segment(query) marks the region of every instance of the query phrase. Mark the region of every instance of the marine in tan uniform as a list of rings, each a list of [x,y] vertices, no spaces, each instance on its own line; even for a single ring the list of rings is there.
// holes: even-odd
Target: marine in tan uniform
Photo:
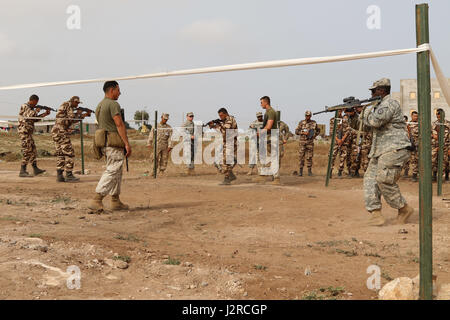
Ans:
[[[169,118],[169,114],[163,113],[161,117],[161,121],[158,125],[157,132],[157,141],[156,162],[152,165],[159,169],[159,173],[163,175],[166,170],[170,151],[171,151],[173,147],[173,143],[171,139],[172,133],[173,133],[172,128],[167,122]],[[153,127],[150,131],[147,142],[147,145],[151,151],[154,147],[154,133],[155,129]],[[153,161],[153,154],[152,159]]]
[[[186,167],[186,174],[191,175],[195,174],[194,173],[195,146],[194,131],[194,121],[193,123],[194,116],[193,112],[188,112],[187,114],[187,118],[184,124],[183,125],[184,129],[190,140],[191,156],[190,162]]]
[[[251,150],[249,154],[255,157],[248,162],[250,162],[249,166],[249,170],[247,174],[247,175],[251,175],[253,174],[253,170],[258,162],[259,160],[259,140],[257,136],[256,145],[256,150]],[[255,130],[257,132],[263,128],[263,116],[262,112],[257,112],[256,115],[257,119],[250,124],[249,127],[251,130]]]
[[[320,132],[320,130],[317,125],[316,121],[311,119],[312,113],[308,109],[305,113],[305,120],[300,121],[295,131],[295,134],[300,135],[299,148],[299,171],[298,175],[303,177],[303,169],[306,157],[306,162],[308,169],[308,176],[312,176],[312,170],[314,147],[314,140]]]
[[[443,110],[439,108],[435,110],[435,114],[437,118],[432,124],[432,161],[433,181],[437,180],[438,161],[439,143],[439,138],[440,126],[441,126],[440,122],[441,116],[440,111]],[[450,142],[450,121],[444,119],[444,137],[443,170],[445,173],[445,180],[448,181],[449,177],[449,173],[448,154],[449,150],[448,146]]]
[[[102,152],[106,157],[106,168],[99,181],[95,190],[95,195],[89,204],[89,208],[96,211],[104,210],[102,201],[105,196],[111,195],[111,210],[127,210],[129,206],[121,202],[120,198],[123,166],[126,157],[130,157],[132,150],[128,140],[126,128],[121,116],[121,108],[117,101],[121,93],[119,85],[116,81],[106,81],[103,87],[105,95],[104,99],[100,102],[96,109],[96,117],[99,129],[104,129],[107,133],[107,143]],[[124,148],[126,153],[124,156]]]
[[[21,141],[21,146],[23,157],[21,163],[21,167],[19,177],[32,177],[26,170],[27,164],[32,164],[33,172],[35,176],[45,172],[45,170],[38,168],[36,159],[37,155],[37,151],[33,137],[34,129],[34,123],[40,119],[28,119],[31,118],[42,118],[50,114],[49,110],[39,114],[40,109],[38,105],[39,97],[36,95],[32,95],[29,99],[29,101],[21,106],[19,114],[19,120],[18,131]]]

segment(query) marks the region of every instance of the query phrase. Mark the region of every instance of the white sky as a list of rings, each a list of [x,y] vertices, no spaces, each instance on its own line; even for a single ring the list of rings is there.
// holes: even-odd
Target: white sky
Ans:
[[[201,0],[142,1],[138,0],[38,0],[1,0],[0,25],[0,86],[24,83],[122,76],[200,67],[281,59],[333,55],[415,47],[415,4],[423,1],[399,0],[333,0],[311,1],[231,0],[227,1]],[[217,117],[217,110],[223,106],[236,117],[240,128],[246,128],[260,110],[259,97],[269,95],[275,108],[281,110],[281,118],[293,129],[304,116],[304,110],[320,111],[325,105],[339,104],[345,96],[369,97],[368,88],[375,79],[390,77],[394,91],[399,91],[399,79],[416,77],[416,63],[415,54],[404,56],[328,64],[169,78],[126,81],[120,82],[122,93],[119,102],[125,109],[127,118],[131,119],[135,111],[145,107],[152,117],[154,109],[171,114],[170,124],[180,125],[182,114],[193,110],[197,120],[209,120]],[[73,95],[79,95],[87,107],[95,108],[103,96],[100,84],[92,84],[5,91],[0,91],[0,115],[17,115],[20,105],[33,93],[39,94],[41,104],[57,107]],[[430,0],[430,41],[446,76],[450,77],[450,18],[450,1]],[[68,5],[78,5],[81,10],[81,30],[67,30],[66,23],[69,16],[66,12]],[[369,30],[365,24],[369,16],[366,12],[368,5],[378,5],[381,11],[381,30]],[[328,123],[331,113],[315,118],[320,123]]]

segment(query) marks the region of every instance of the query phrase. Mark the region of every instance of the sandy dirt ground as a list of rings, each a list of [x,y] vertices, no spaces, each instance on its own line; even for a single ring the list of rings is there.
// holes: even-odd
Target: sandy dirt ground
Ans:
[[[149,175],[150,165],[147,160],[139,160],[139,152],[130,161],[130,171],[124,173],[121,199],[130,206],[130,211],[114,212],[106,210],[103,214],[93,214],[86,208],[105,165],[100,161],[89,161],[85,164],[89,174],[81,176],[79,183],[56,183],[55,158],[39,158],[39,165],[47,171],[42,177],[18,178],[19,161],[1,161],[0,167],[0,299],[345,299],[377,299],[377,291],[367,289],[367,267],[377,264],[381,269],[381,285],[399,276],[415,277],[419,271],[418,184],[406,179],[399,181],[403,195],[417,209],[407,225],[395,225],[396,211],[384,204],[384,213],[389,222],[383,227],[366,226],[367,216],[363,203],[362,179],[332,179],[329,188],[324,187],[324,164],[326,160],[326,147],[318,148],[315,177],[294,177],[291,172],[296,166],[296,142],[291,142],[284,160],[280,186],[253,182],[245,167],[235,167],[238,178],[231,186],[219,186],[222,177],[211,167],[198,168],[196,176],[184,176],[181,168],[169,165],[167,176],[154,179]],[[448,246],[450,221],[448,204],[443,197],[433,197],[433,239],[434,273],[437,277],[437,284],[450,283]],[[80,290],[67,287],[68,269],[71,265],[80,269]],[[444,195],[450,194],[450,184],[444,184]],[[106,209],[110,206],[108,196],[104,201]],[[81,166],[78,158],[75,171]]]

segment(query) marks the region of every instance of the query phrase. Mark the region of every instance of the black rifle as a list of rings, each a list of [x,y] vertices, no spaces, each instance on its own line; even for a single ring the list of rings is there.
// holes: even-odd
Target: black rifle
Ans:
[[[211,124],[219,124],[223,122],[221,119],[215,119],[213,120],[212,120],[202,125],[202,127],[205,127]]]
[[[128,158],[126,156],[127,152],[126,148],[124,148],[124,152],[126,163],[126,168],[127,172],[129,171],[128,160]],[[122,108],[120,109],[121,115],[122,120],[124,124],[125,127],[125,118],[124,109]]]
[[[52,111],[56,112],[58,111],[50,107],[39,105],[37,105],[33,108],[37,108],[42,109],[48,111]]]
[[[374,102],[378,102],[382,100],[382,98],[380,97],[375,97],[363,100],[356,99],[356,98],[352,96],[343,99],[343,104],[336,105],[331,107],[325,106],[325,110],[320,111],[318,112],[314,112],[313,115],[315,115],[327,112],[333,112],[337,110],[343,110],[359,106],[366,107],[369,105],[373,104]]]
[[[93,112],[95,115],[95,111],[91,109],[82,107],[78,107],[74,110],[78,111],[79,109],[81,112],[85,112],[88,114],[89,118]]]

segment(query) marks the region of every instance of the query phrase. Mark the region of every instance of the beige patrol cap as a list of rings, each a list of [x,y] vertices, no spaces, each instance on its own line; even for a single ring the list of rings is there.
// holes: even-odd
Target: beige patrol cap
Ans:
[[[372,90],[378,87],[382,87],[386,86],[390,87],[391,86],[390,79],[386,78],[382,78],[374,82],[372,86],[368,89],[371,90]]]
[[[306,116],[311,116],[312,114],[310,110],[306,110],[305,115]]]
[[[169,114],[165,113],[163,113],[162,116],[162,118],[168,120],[169,118]]]
[[[257,112],[256,115],[256,117],[260,117],[263,116],[262,112]]]
[[[71,97],[70,101],[73,102],[77,102],[81,104],[83,102],[81,102],[79,97],[78,96],[75,96]]]
[[[188,111],[187,116],[194,116],[193,112],[189,112]]]

